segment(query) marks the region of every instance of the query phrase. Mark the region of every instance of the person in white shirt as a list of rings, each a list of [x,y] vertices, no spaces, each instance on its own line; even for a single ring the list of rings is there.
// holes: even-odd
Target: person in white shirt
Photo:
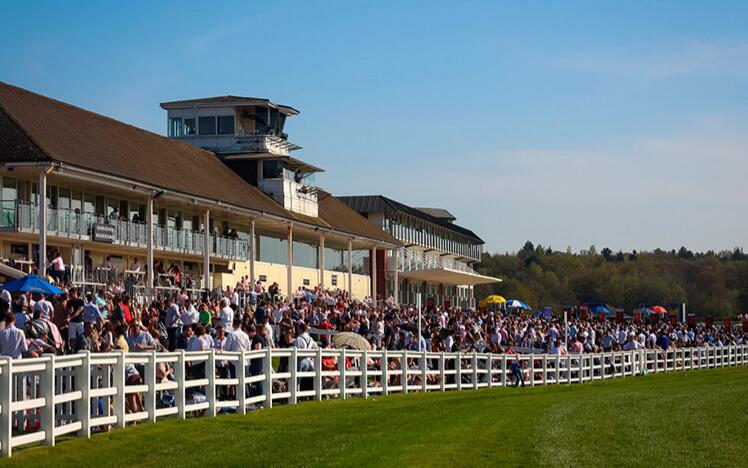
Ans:
[[[39,294],[36,302],[34,306],[34,312],[41,309],[41,316],[46,320],[51,320],[53,313],[53,307],[51,302],[45,299],[43,295]]]
[[[180,314],[180,318],[183,325],[192,325],[199,322],[199,313],[192,304],[190,299],[186,299],[184,302],[184,306]]]
[[[12,313],[7,313],[5,319],[5,328],[0,333],[0,356],[7,356],[15,359],[20,358],[28,351],[28,347],[24,332],[20,329],[15,327],[15,315]]]
[[[233,321],[235,315],[234,310],[230,307],[228,298],[222,298],[220,302],[221,307],[218,318],[219,318],[220,322],[224,327],[224,329],[228,329],[232,327]]]
[[[248,335],[241,329],[242,322],[240,318],[235,318],[233,322],[233,329],[226,337],[223,347],[223,352],[232,352],[251,351],[251,341]],[[236,364],[233,362],[229,362],[229,372],[230,378],[236,378]],[[244,373],[246,373],[249,368],[247,367]]]

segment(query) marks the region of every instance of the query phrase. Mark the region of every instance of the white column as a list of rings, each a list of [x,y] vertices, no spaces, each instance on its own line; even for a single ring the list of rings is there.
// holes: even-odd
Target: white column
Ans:
[[[375,245],[371,250],[371,256],[372,260],[371,265],[372,291],[371,298],[372,296],[372,307],[376,307],[377,303],[377,262],[376,264],[377,256],[377,249]]]
[[[319,255],[318,259],[319,265],[320,286],[324,291],[325,285],[324,273],[325,271],[325,238],[323,234],[320,234],[319,247]]]
[[[399,272],[398,274],[399,266],[399,249],[395,248],[397,249],[393,249],[394,272],[393,279],[394,287],[394,291],[393,296],[395,304],[399,304]]]
[[[250,281],[253,289],[256,281],[255,274],[255,220],[253,219],[250,224],[249,243],[249,265]]]
[[[41,171],[39,178],[39,233],[39,247],[38,270],[39,276],[46,277],[47,265],[47,213],[46,193],[47,181],[47,171]]]
[[[352,299],[352,242],[350,239],[348,242],[348,291]]]
[[[152,288],[154,284],[154,273],[153,240],[153,198],[148,196],[147,204],[146,223],[147,253],[147,257],[146,261],[147,269],[146,284],[148,288]]]
[[[203,281],[204,284],[203,289],[210,289],[210,277],[211,279],[210,267],[211,233],[209,228],[210,226],[210,210],[206,208],[204,218],[204,235],[203,258],[203,272],[204,276]]]
[[[292,281],[293,277],[293,228],[291,224],[289,224],[288,229],[288,252],[287,275],[287,296],[289,301],[291,301],[293,297]]]

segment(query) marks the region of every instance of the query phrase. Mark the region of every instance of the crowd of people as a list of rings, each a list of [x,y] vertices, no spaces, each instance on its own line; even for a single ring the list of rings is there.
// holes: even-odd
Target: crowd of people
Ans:
[[[297,347],[330,346],[329,334],[342,331],[354,332],[366,338],[373,349],[431,351],[472,351],[498,353],[530,351],[560,354],[642,349],[663,349],[711,345],[748,344],[748,334],[740,327],[742,316],[733,328],[649,320],[637,322],[570,317],[567,329],[562,319],[486,310],[435,307],[421,311],[421,334],[418,338],[418,312],[413,305],[396,305],[390,300],[372,308],[369,300],[353,300],[346,291],[299,288],[288,298],[283,297],[276,283],[266,289],[262,283],[250,284],[246,278],[234,288],[228,287],[219,293],[192,299],[185,290],[147,304],[137,304],[121,290],[110,286],[85,295],[70,287],[62,295],[50,296],[29,293],[12,296],[5,290],[0,295],[0,355],[16,358],[39,356],[44,353],[64,354],[85,349],[94,352],[107,352],[118,348],[131,351],[154,350],[158,351],[224,349],[236,350],[272,347]]]

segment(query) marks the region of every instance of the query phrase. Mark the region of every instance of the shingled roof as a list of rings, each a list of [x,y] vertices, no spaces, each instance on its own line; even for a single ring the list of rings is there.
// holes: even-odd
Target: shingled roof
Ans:
[[[0,81],[0,162],[56,162],[144,183],[189,196],[194,196],[289,219],[393,244],[400,243],[346,205],[320,201],[320,218],[302,217],[287,210],[231,170],[213,153],[53,99],[4,83]]]
[[[424,220],[461,234],[469,238],[479,244],[484,244],[483,240],[470,230],[455,224],[444,218],[437,217],[430,214],[422,209],[414,208],[392,199],[381,195],[365,195],[361,196],[342,196],[337,198],[359,213],[380,212],[391,213],[389,212],[398,211]]]

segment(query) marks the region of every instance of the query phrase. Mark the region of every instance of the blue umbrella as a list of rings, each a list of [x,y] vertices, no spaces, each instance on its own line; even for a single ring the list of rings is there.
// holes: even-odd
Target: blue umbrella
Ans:
[[[2,288],[11,293],[16,293],[27,292],[47,294],[63,294],[64,291],[44,280],[38,276],[33,274],[30,274],[25,277],[13,280],[4,284]]]
[[[528,305],[521,301],[519,300],[513,299],[506,302],[505,305],[508,308],[520,308],[528,310],[532,309],[528,306]]]
[[[606,315],[611,313],[611,311],[607,308],[603,306],[599,305],[598,305],[591,310],[592,313],[597,313],[604,312]]]

